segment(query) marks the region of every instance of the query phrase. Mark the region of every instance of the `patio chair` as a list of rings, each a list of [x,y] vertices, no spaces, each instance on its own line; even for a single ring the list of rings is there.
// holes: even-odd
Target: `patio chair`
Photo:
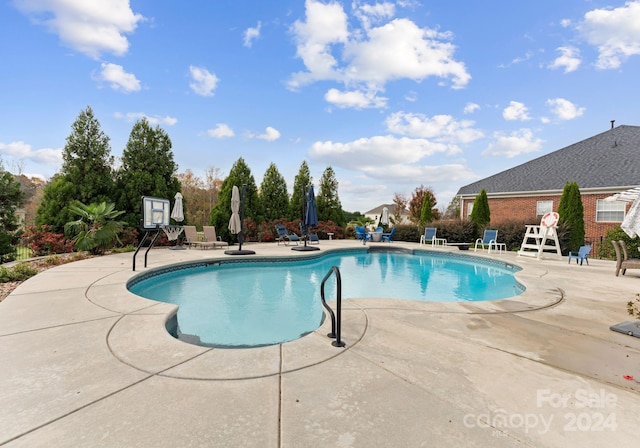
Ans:
[[[365,228],[360,226],[356,226],[355,228],[356,236],[357,240],[362,240],[364,245],[366,242],[372,238],[370,233],[367,232]]]
[[[497,238],[498,230],[492,229],[485,229],[483,234],[483,238],[478,238],[475,243],[474,251],[477,251],[479,244],[483,250],[486,245],[488,249],[488,253],[492,253],[491,252],[492,245],[495,251],[499,251],[506,250],[506,243],[497,243]]]
[[[640,259],[636,258],[629,258],[627,249],[626,244],[623,240],[618,241],[612,240],[613,245],[616,253],[616,276],[619,276],[619,272],[622,271],[622,274],[625,275],[627,269],[640,269]]]
[[[305,236],[304,226],[303,223],[300,223],[300,232],[303,236],[303,240],[306,237],[309,244],[319,244],[319,238],[316,232],[311,233],[310,229],[307,229],[308,235],[309,236]]]
[[[284,225],[274,225],[277,232],[277,244],[279,245],[281,242],[287,245],[291,242],[295,242],[296,246],[300,240],[300,237],[294,233],[289,233]]]
[[[203,226],[204,239],[206,240],[201,243],[201,247],[214,247],[212,248],[221,247],[227,247],[230,245],[226,242],[221,240],[221,238],[216,236],[215,226]]]
[[[396,229],[394,226],[391,231],[391,232],[382,234],[382,241],[391,243],[392,241],[392,239],[396,231]]]
[[[443,238],[437,238],[436,236],[437,232],[437,228],[433,227],[426,227],[425,230],[424,235],[421,235],[420,244],[426,244],[428,240],[432,245],[447,245],[447,240]]]
[[[582,267],[583,261],[586,261],[589,266],[588,257],[591,251],[591,245],[586,245],[580,247],[577,253],[570,251],[568,255],[568,263],[570,264],[572,259],[575,257],[577,265],[579,261],[579,263]]]
[[[193,246],[199,246],[203,243],[199,240],[197,231],[196,226],[184,226],[184,230],[185,240],[183,243],[189,246],[190,249]]]

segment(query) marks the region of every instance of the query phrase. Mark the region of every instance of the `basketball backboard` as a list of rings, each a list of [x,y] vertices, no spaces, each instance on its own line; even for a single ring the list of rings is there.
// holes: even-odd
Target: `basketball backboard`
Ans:
[[[142,226],[144,230],[156,229],[160,227],[169,225],[170,219],[170,200],[144,196],[142,199],[142,213],[143,217],[142,222]]]

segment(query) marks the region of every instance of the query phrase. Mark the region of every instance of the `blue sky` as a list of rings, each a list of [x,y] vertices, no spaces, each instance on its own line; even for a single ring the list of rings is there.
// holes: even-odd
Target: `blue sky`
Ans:
[[[610,129],[610,119],[617,124],[639,125],[640,31],[640,1],[550,0],[517,3],[510,0],[388,1],[190,0],[185,3],[165,0],[5,0],[0,3],[0,156],[10,171],[50,177],[60,169],[62,148],[80,111],[90,105],[110,141],[113,156],[120,157],[134,122],[144,116],[169,134],[180,173],[189,169],[202,178],[207,167],[216,167],[225,176],[239,156],[246,160],[259,186],[268,164],[274,162],[291,187],[303,159],[307,161],[316,185],[326,167],[333,166],[340,184],[339,193],[344,209],[364,212],[382,203],[391,203],[395,192],[409,196],[420,184],[433,188],[440,208],[445,207],[460,187]]]

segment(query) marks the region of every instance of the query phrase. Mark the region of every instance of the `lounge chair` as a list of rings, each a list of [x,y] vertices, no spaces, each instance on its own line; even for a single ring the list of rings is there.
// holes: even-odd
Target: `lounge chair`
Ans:
[[[283,225],[274,225],[277,232],[277,244],[279,245],[281,242],[287,245],[291,242],[294,242],[297,246],[300,239],[300,237],[294,233],[289,234],[285,226]]]
[[[184,226],[184,231],[185,239],[184,244],[188,245],[190,249],[193,246],[200,246],[203,242],[199,240],[197,231],[196,226]]]
[[[577,253],[570,251],[568,255],[568,262],[569,264],[574,257],[576,259],[576,263],[582,265],[585,260],[589,266],[588,257],[591,251],[591,245],[586,245],[580,247]]]
[[[396,229],[394,226],[391,231],[391,232],[382,234],[382,241],[391,243],[392,241],[392,239],[396,231]]]
[[[477,251],[479,244],[483,250],[486,245],[488,248],[488,253],[492,253],[491,252],[492,245],[495,251],[501,252],[502,250],[506,250],[506,243],[497,243],[497,236],[498,230],[490,229],[485,229],[483,234],[483,238],[478,238],[475,243],[474,251]]]
[[[206,247],[214,247],[212,248],[221,247],[227,247],[230,245],[226,242],[221,240],[216,234],[215,227],[213,226],[203,226],[204,240],[199,246]]]
[[[621,271],[624,276],[627,269],[640,269],[640,259],[636,258],[629,258],[627,249],[626,244],[623,240],[617,241],[613,240],[612,243],[614,247],[616,254],[616,276],[619,276],[619,272]]]
[[[304,224],[300,222],[300,233],[302,234],[303,242],[306,237],[309,244],[319,244],[319,238],[316,232],[312,233],[311,233],[310,229],[311,228],[307,229],[308,235],[309,236],[305,235]]]
[[[435,245],[447,245],[447,240],[443,238],[437,238],[436,236],[437,232],[437,228],[431,227],[426,227],[423,235],[421,235],[420,244],[425,244],[428,242],[430,242],[432,246]]]
[[[357,240],[362,240],[364,245],[366,242],[372,238],[371,234],[367,232],[365,228],[361,226],[356,226],[355,228],[356,236]]]

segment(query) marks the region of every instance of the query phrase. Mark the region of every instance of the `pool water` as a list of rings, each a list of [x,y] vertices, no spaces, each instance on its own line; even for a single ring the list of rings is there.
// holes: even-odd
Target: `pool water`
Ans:
[[[322,280],[333,265],[339,268],[342,280],[342,298],[382,298],[445,302],[460,302],[494,300],[515,296],[524,291],[513,275],[517,268],[498,263],[484,262],[476,258],[424,252],[412,254],[381,251],[354,251],[328,254],[309,260],[223,262],[172,271],[133,283],[128,289],[135,294],[158,301],[172,303],[180,306],[177,317],[180,337],[202,345],[237,347],[269,345],[294,340],[317,329],[321,324],[324,315],[320,299],[320,287]],[[326,283],[325,290],[326,301],[335,300],[335,276]]]

